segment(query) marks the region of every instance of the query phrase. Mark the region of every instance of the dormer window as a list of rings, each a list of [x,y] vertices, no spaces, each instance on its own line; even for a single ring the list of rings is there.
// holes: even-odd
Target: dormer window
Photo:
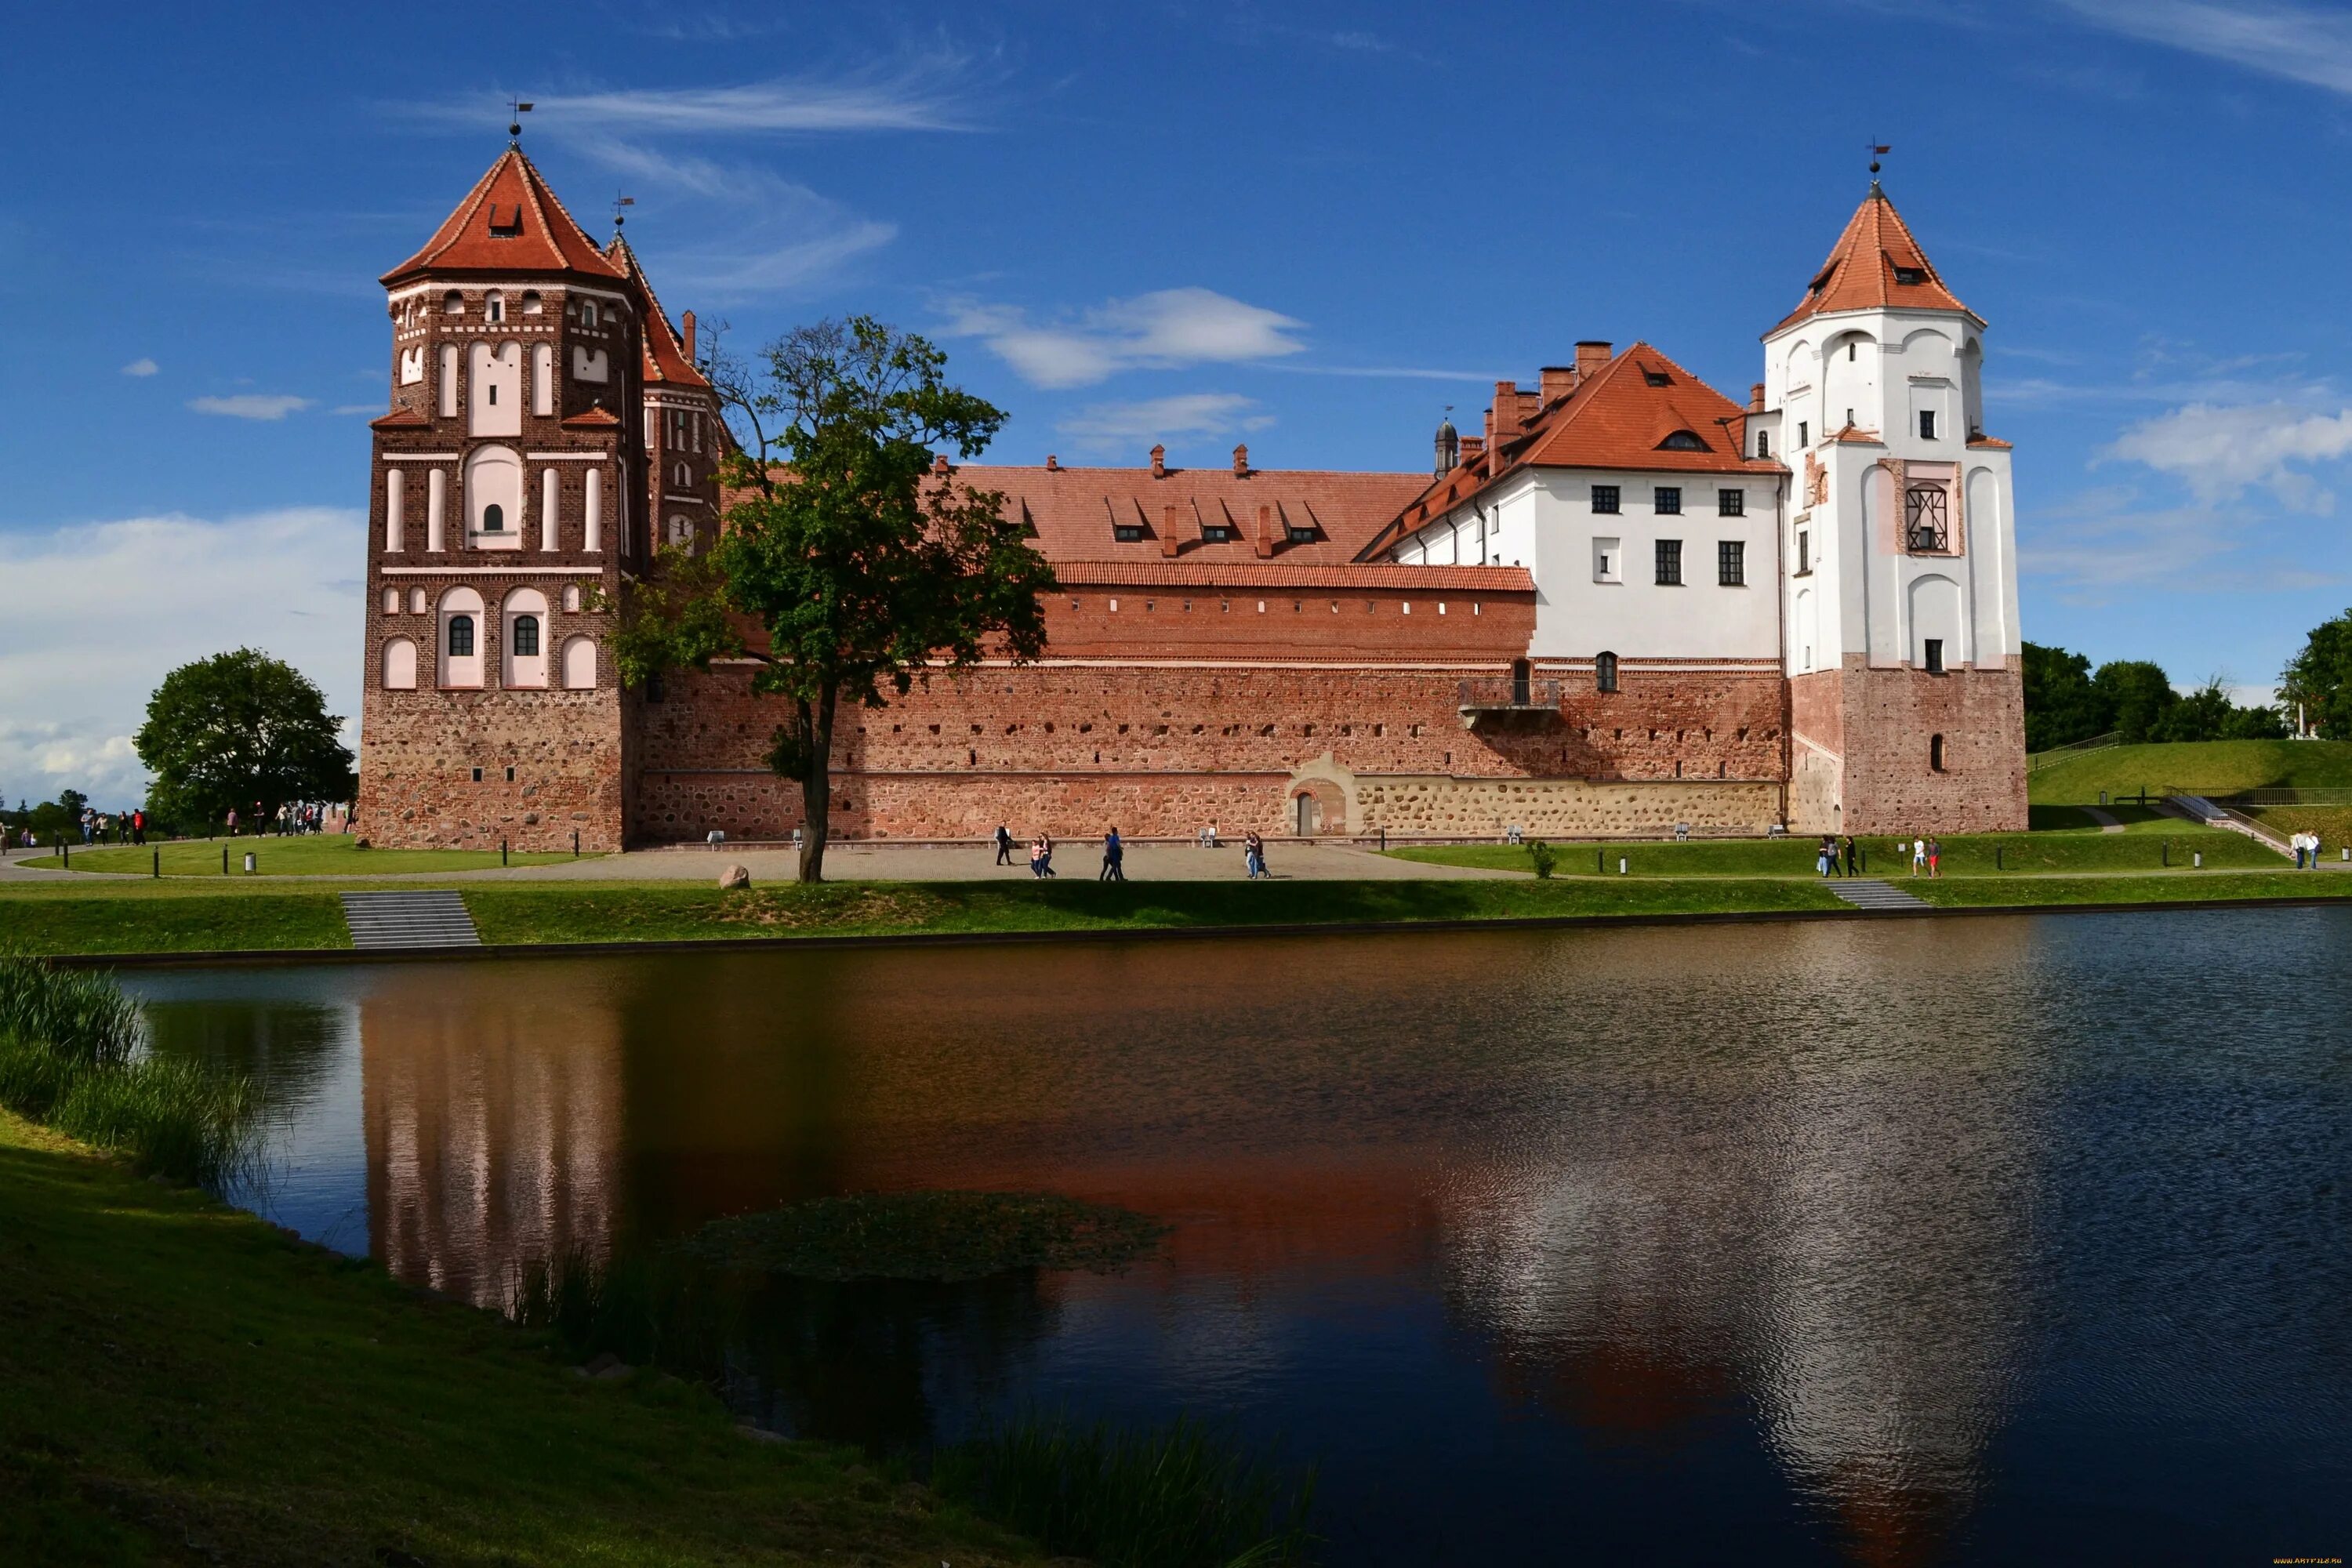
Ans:
[[[1139,524],[1119,523],[1115,525],[1114,531],[1116,541],[1121,542],[1140,542],[1144,536],[1143,528]]]
[[[1299,544],[1314,542],[1317,537],[1316,529],[1311,525],[1293,523],[1287,526],[1286,539],[1289,543]]]
[[[1659,443],[1658,449],[1675,451],[1705,451],[1709,449],[1701,437],[1692,431],[1685,429],[1673,432]]]
[[[1927,282],[1927,276],[1923,268],[1897,266],[1894,269],[1895,282],[1899,286],[1917,286]]]
[[[1229,542],[1233,537],[1233,531],[1229,526],[1223,524],[1204,524],[1202,531],[1203,540],[1208,542]]]
[[[1768,431],[1760,429],[1757,432],[1756,449],[1756,457],[1760,459],[1771,457],[1769,435]]]
[[[517,237],[522,233],[521,207],[520,204],[506,205],[492,204],[489,209],[488,231],[493,237]]]
[[[1653,368],[1644,367],[1643,372],[1646,384],[1652,387],[1665,387],[1674,384],[1671,375],[1666,372]]]

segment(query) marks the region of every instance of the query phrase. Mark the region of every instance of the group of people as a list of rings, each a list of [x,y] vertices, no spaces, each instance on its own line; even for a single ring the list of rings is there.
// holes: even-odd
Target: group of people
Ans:
[[[83,846],[109,843],[144,845],[147,818],[142,807],[119,813],[101,813],[85,805],[78,823]],[[33,840],[28,830],[26,839],[29,845]]]
[[[1853,878],[1860,876],[1860,853],[1853,837],[1824,834],[1817,844],[1817,874],[1823,878]],[[1933,879],[1940,877],[1940,841],[1929,836],[1896,840],[1895,854],[1910,857],[1912,876],[1925,875]]]
[[[2291,837],[2290,843],[2297,869],[2315,869],[2319,863],[2322,847],[2320,835],[2311,832],[2298,832]]]
[[[1107,828],[1103,842],[1103,855],[1097,879],[1101,881],[1124,881],[1125,843],[1115,825]],[[1055,844],[1049,833],[1040,831],[1030,842],[1028,863],[1034,879],[1044,879],[1056,876],[1052,861]],[[1251,879],[1272,877],[1266,863],[1264,838],[1252,831],[1244,839],[1245,875]],[[997,866],[1013,865],[1014,837],[1008,826],[1000,824],[992,837]],[[1196,842],[1205,848],[1221,847],[1213,826],[1197,837]]]
[[[243,816],[233,806],[226,813],[226,822],[228,837],[238,837],[241,830],[257,836],[274,831],[280,836],[320,833],[325,829],[327,808],[322,805],[289,803],[280,805],[274,814],[265,813],[260,803],[257,802],[252,811]]]

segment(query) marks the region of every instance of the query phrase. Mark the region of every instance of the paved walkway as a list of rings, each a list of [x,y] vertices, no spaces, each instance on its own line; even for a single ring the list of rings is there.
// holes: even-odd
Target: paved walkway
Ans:
[[[2106,833],[2120,833],[2126,831],[2126,825],[2109,812],[2097,807],[2085,805],[2079,808]]]

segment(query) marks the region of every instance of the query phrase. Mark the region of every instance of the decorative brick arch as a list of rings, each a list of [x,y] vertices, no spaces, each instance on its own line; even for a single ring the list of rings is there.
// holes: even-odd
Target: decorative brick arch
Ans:
[[[1295,770],[1285,789],[1283,829],[1297,837],[1341,835],[1350,832],[1354,787],[1354,774],[1339,765],[1331,752],[1328,752]]]

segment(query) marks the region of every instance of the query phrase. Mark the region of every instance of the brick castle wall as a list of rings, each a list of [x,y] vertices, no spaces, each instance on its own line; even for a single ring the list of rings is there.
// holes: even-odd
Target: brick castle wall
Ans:
[[[355,831],[379,847],[495,848],[502,839],[517,849],[569,849],[576,830],[583,851],[619,849],[625,838],[619,693],[609,687],[590,690],[462,691],[370,689],[362,706],[363,748]]]
[[[1790,682],[1795,743],[1791,757],[1790,826],[1796,832],[1950,833],[2023,830],[2028,825],[2021,672],[2015,668],[1955,669],[1939,675],[1911,668],[1873,668],[1853,655],[1844,668],[1800,676]],[[1934,765],[1937,736],[1943,738],[1940,769]]]

